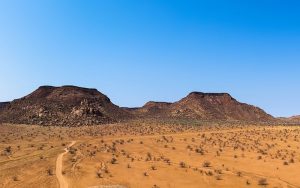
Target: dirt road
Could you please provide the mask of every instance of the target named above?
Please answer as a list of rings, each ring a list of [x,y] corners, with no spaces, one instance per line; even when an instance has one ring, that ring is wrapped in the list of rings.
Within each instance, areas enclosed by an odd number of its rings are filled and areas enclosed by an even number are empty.
[[[64,178],[62,174],[62,166],[63,156],[69,152],[69,148],[75,144],[76,142],[77,141],[73,141],[65,148],[65,152],[62,153],[58,155],[56,163],[56,175],[59,182],[59,187],[62,188],[68,188],[68,184],[66,180]]]

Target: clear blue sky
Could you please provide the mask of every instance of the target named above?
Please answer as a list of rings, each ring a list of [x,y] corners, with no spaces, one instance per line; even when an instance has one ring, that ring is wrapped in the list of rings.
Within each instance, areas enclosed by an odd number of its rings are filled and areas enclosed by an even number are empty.
[[[5,101],[24,96],[41,85],[53,85],[57,86],[70,84],[95,88],[108,95],[115,104],[122,106],[140,106],[149,100],[166,101],[176,101],[192,91],[217,92],[227,92],[240,101],[256,105],[275,116],[288,116],[300,113],[300,2],[285,0],[254,0],[244,1],[218,0],[201,1],[151,0],[147,1],[113,0],[86,1],[68,0],[0,0],[0,101]]]

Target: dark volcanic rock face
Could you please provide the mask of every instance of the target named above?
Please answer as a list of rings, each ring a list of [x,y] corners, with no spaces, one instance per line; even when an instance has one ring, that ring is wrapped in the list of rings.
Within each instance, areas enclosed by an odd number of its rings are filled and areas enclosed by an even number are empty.
[[[0,113],[0,120],[4,122],[26,124],[54,125],[67,126],[76,126],[83,125],[100,124],[114,122],[130,117],[129,113],[113,104],[108,97],[104,95],[95,89],[82,88],[73,86],[54,87],[50,86],[42,86],[32,93],[20,99],[15,100],[3,107]]]
[[[300,115],[295,115],[297,116],[294,116],[286,118],[277,118],[280,120],[291,123],[300,123]]]
[[[72,126],[91,125],[116,122],[133,118],[141,119],[146,118],[153,118],[170,119],[168,118],[185,119],[212,120],[230,120],[253,121],[270,121],[275,119],[273,117],[257,107],[239,102],[226,93],[209,93],[193,92],[184,98],[174,103],[160,102],[149,102],[140,108],[121,108],[113,104],[108,97],[104,95],[95,89],[91,89],[72,86],[55,87],[49,86],[42,86],[32,93],[22,98],[13,101],[9,103],[0,103],[0,122],[20,124],[58,125],[59,126]]]
[[[291,117],[292,120],[300,122],[300,115],[296,116]]]
[[[9,104],[9,102],[0,102],[0,110],[5,107],[5,106]]]
[[[158,103],[152,102],[148,103],[140,109],[135,110],[135,112],[138,116],[145,117],[172,118],[178,118],[193,119],[216,120],[232,120],[255,121],[266,121],[273,120],[273,117],[265,112],[261,109],[254,106],[242,103],[239,102],[226,93],[210,93],[192,92],[186,97],[174,103]]]

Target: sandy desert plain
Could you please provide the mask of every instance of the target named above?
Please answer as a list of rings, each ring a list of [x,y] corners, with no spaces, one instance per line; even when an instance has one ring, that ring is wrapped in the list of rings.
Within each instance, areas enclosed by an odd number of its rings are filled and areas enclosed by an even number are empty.
[[[178,123],[160,123],[148,121],[130,121],[132,122],[93,126],[73,127],[66,127],[0,124],[0,187],[44,187],[79,188],[83,187],[100,188],[127,188],[131,187],[136,188],[195,187],[253,187],[292,188],[300,187],[300,126],[274,125],[215,123],[207,123],[202,125],[195,123],[190,125]]]

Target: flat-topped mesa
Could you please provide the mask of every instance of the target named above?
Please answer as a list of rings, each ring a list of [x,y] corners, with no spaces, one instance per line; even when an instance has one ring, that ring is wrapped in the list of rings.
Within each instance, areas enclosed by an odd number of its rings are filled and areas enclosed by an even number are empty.
[[[231,97],[232,96],[228,93],[211,93],[199,92],[195,91],[193,92],[192,92],[187,95],[187,97],[192,96],[227,96]]]
[[[196,92],[192,92],[188,94],[185,98],[192,98],[190,99],[197,98],[195,99],[200,98],[205,98],[203,97],[212,98],[226,98],[231,100],[235,100],[230,94],[226,93],[212,93]]]
[[[131,116],[126,110],[120,108],[112,103],[108,97],[97,90],[68,85],[68,86],[57,87],[51,86],[42,86],[30,94],[20,99],[16,99],[2,109],[0,115],[0,120],[6,122],[15,123],[30,124],[53,125],[70,126],[100,124],[120,121]]]
[[[153,102],[149,102],[141,108],[137,110],[140,116],[148,117],[167,118],[188,119],[221,120],[234,120],[257,121],[266,121],[271,120],[274,118],[257,107],[242,103],[239,102],[235,99],[228,93],[211,93],[195,92],[191,92],[190,94],[178,101],[173,103]]]
[[[96,89],[85,88],[74,86],[68,85],[66,86],[59,87],[49,86],[42,86],[30,94],[24,97],[25,99],[34,100],[38,100],[42,99],[43,100],[60,101],[77,102],[77,103],[84,99],[99,99],[104,101],[102,102],[110,102],[110,100],[108,97],[101,93]]]
[[[254,106],[243,103],[241,103],[235,99],[228,93],[212,93],[192,92],[186,97],[179,101],[174,104],[174,109],[177,109],[177,114],[175,115],[195,118],[227,120],[235,120],[256,121],[267,121],[273,119],[273,117],[265,112],[261,109]]]
[[[211,103],[216,105],[219,104],[221,105],[231,103],[237,103],[239,102],[230,95],[231,94],[225,93],[210,93],[196,92],[192,92],[177,102],[174,103],[197,103],[206,101],[206,103]]]
[[[85,88],[69,85],[59,87],[49,86],[42,86],[30,94],[24,97],[8,103],[0,103],[0,122],[20,124],[32,124],[49,125],[68,126],[91,125],[117,122],[133,118],[143,119],[148,118],[171,119],[169,118],[184,119],[209,120],[230,120],[253,121],[271,121],[275,119],[260,108],[237,101],[229,93],[214,93],[192,92],[180,100],[173,103],[165,102],[157,102],[151,101],[147,103],[142,107],[138,108],[122,108],[112,103],[108,97],[100,92],[96,89]]]

